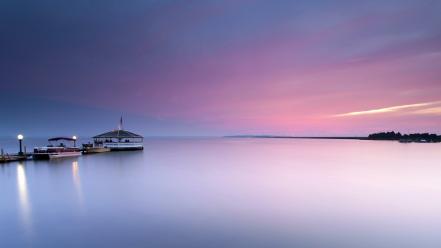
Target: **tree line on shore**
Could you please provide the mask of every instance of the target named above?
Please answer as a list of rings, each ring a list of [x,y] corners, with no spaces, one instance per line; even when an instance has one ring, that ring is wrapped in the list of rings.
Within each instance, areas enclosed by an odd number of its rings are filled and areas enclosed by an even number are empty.
[[[383,132],[371,134],[368,137],[368,139],[373,140],[394,140],[408,142],[441,142],[441,135],[426,133],[401,134],[400,132],[395,132],[391,131],[393,132]]]

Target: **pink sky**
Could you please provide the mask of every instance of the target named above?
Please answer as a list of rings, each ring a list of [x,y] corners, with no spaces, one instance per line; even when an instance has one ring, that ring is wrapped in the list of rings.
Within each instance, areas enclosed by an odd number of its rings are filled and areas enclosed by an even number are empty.
[[[27,18],[21,23],[10,16],[11,34],[4,47],[8,47],[8,55],[2,63],[6,68],[0,89],[22,94],[26,105],[26,96],[40,98],[60,103],[75,104],[82,108],[100,108],[189,127],[188,134],[197,134],[200,127],[212,134],[243,134],[332,135],[361,135],[376,131],[391,130],[406,132],[441,132],[441,45],[440,18],[441,4],[431,1],[398,1],[393,0],[362,3],[340,2],[334,5],[324,1],[303,2],[277,1],[272,2],[228,1],[220,3],[197,1],[186,3],[175,1],[161,4],[145,3],[133,3],[122,6],[96,6],[80,3],[74,7],[61,5],[53,8],[43,2],[29,12],[16,11]],[[356,116],[346,113],[359,112]],[[13,30],[24,30],[20,34]],[[412,107],[405,106],[426,103]],[[173,134],[172,128],[167,132]]]

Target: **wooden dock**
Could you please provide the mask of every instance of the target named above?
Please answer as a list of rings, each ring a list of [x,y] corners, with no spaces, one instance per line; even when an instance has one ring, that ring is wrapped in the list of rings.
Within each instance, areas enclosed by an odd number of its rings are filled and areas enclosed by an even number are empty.
[[[22,161],[28,160],[32,158],[32,154],[25,154],[21,155],[15,154],[1,154],[0,157],[0,163],[5,163],[9,162]]]

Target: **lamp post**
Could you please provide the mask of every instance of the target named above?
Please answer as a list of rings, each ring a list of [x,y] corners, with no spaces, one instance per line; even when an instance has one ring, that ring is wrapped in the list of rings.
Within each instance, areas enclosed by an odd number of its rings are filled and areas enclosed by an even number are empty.
[[[74,141],[74,147],[76,147],[76,142],[77,138],[78,137],[74,136],[72,138]]]
[[[22,146],[22,141],[24,137],[22,134],[19,134],[17,137],[17,138],[19,141],[19,151],[18,155],[22,156],[23,155]]]

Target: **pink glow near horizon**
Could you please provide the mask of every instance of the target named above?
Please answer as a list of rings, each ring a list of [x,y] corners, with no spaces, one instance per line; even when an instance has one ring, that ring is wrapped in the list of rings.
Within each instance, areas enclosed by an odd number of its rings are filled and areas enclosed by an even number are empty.
[[[184,79],[197,82],[208,81],[219,71],[219,64],[232,73],[224,83],[219,85],[201,84],[184,91],[176,92],[172,89],[163,89],[161,96],[171,93],[170,109],[167,109],[167,103],[160,109],[152,108],[152,112],[158,111],[158,115],[201,121],[211,125],[234,129],[238,127],[244,132],[254,132],[318,134],[361,133],[384,129],[388,130],[397,129],[408,131],[435,131],[439,130],[441,116],[439,111],[423,111],[430,108],[419,108],[419,112],[405,112],[399,116],[387,113],[380,113],[375,115],[341,118],[335,118],[335,115],[358,111],[392,107],[397,105],[416,104],[427,101],[439,101],[441,92],[438,73],[434,71],[434,67],[441,65],[441,53],[427,53],[368,61],[330,65],[319,65],[298,70],[294,69],[292,73],[283,68],[277,68],[275,73],[265,70],[265,61],[272,60],[265,55],[261,59],[257,53],[249,56],[229,58],[237,51],[231,51],[225,55],[216,56],[216,62],[205,60],[193,62],[200,68],[190,68],[204,73],[196,73]],[[262,71],[246,71],[262,67]],[[273,54],[271,48],[267,48],[267,54]],[[278,46],[268,46],[277,50]]]

